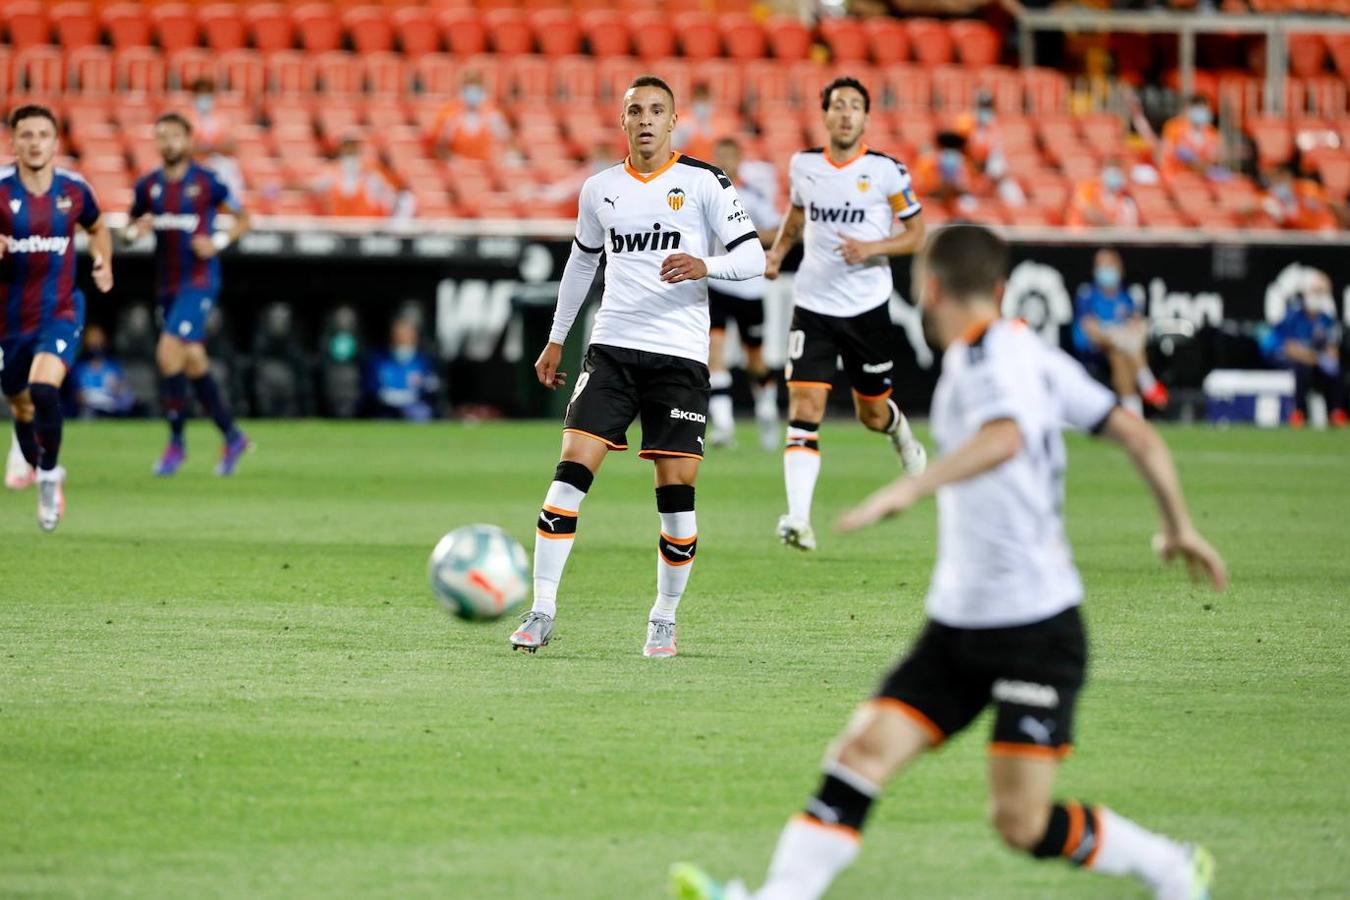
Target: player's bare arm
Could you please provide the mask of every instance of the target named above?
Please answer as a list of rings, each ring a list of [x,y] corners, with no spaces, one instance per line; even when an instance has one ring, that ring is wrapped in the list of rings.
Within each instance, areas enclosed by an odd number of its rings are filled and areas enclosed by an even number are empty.
[[[92,274],[95,285],[101,293],[107,293],[113,288],[112,255],[113,251],[111,231],[101,216],[86,229],[90,240],[90,254],[93,262]]]
[[[1008,462],[1022,450],[1022,439],[1018,427],[1012,419],[999,419],[987,423],[967,442],[956,450],[932,463],[917,477],[903,477],[873,493],[859,505],[843,514],[837,522],[837,529],[842,532],[854,531],[903,512],[915,503],[933,494],[942,486],[969,480]]]
[[[1225,590],[1228,580],[1226,566],[1222,558],[1195,529],[1186,505],[1172,455],[1166,444],[1154,428],[1142,419],[1118,407],[1111,412],[1103,426],[1103,435],[1122,446],[1151,490],[1162,521],[1162,531],[1153,538],[1153,548],[1165,563],[1179,558],[1185,561],[1191,578],[1197,581],[1207,580],[1217,591]]]
[[[782,262],[793,246],[801,240],[805,222],[805,212],[802,207],[792,206],[781,224],[776,237],[766,254],[765,277],[770,280],[776,280],[780,273]]]
[[[872,256],[897,256],[914,254],[922,247],[926,232],[926,227],[921,213],[917,213],[900,223],[904,227],[885,240],[868,242],[847,238],[840,244],[839,251],[844,260],[851,264],[857,264]]]

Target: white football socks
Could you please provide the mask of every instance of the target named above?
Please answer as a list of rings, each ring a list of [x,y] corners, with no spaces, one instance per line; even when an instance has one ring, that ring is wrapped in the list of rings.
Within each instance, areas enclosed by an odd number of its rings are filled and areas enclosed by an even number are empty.
[[[552,617],[556,616],[556,597],[562,573],[574,543],[578,509],[587,494],[575,486],[554,480],[550,485],[537,525],[535,545],[532,610]]]
[[[842,827],[823,825],[801,815],[789,821],[781,834],[772,859],[764,886],[754,894],[755,900],[816,900],[824,894],[831,884],[856,858],[860,851],[860,842],[856,833]]]
[[[675,622],[677,609],[691,574],[697,535],[696,514],[693,510],[660,513],[662,531],[657,560],[657,596],[649,615],[650,620],[670,622]]]
[[[818,426],[806,426],[801,423],[793,423],[787,428],[784,456],[784,470],[789,516],[809,524],[814,490],[821,466],[821,461],[818,445]]]
[[[1098,848],[1089,870],[1108,875],[1137,877],[1150,886],[1159,897],[1171,897],[1184,898],[1190,884],[1190,863],[1186,850],[1177,842],[1148,830],[1106,808],[1097,808],[1098,824]]]
[[[710,424],[715,435],[734,433],[734,411],[731,393],[732,377],[728,370],[711,371],[709,378],[711,393],[709,404]]]

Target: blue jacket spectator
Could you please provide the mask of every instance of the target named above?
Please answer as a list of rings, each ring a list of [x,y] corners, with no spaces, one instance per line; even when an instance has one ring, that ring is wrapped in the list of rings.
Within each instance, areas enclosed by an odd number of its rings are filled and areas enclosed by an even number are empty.
[[[1290,303],[1282,320],[1263,334],[1260,343],[1263,354],[1274,365],[1291,371],[1295,378],[1295,409],[1290,418],[1290,425],[1297,428],[1305,424],[1307,415],[1307,396],[1314,389],[1322,394],[1327,404],[1329,421],[1335,427],[1345,427],[1347,423],[1346,392],[1340,366],[1341,329],[1335,318],[1325,310],[1334,309],[1329,278],[1316,271],[1309,278],[1304,297]]]
[[[1075,351],[1086,364],[1106,365],[1109,369],[1111,385],[1125,407],[1138,414],[1142,414],[1142,400],[1160,409],[1168,403],[1168,391],[1155,377],[1148,366],[1146,350],[1148,325],[1123,283],[1123,262],[1115,250],[1101,249],[1094,256],[1094,282],[1079,287],[1076,298],[1073,337]]]
[[[137,400],[128,387],[123,367],[116,359],[108,355],[106,335],[100,326],[90,324],[85,332],[83,354],[73,367],[71,380],[74,384],[76,403],[81,417],[101,417],[124,416],[131,413]]]
[[[365,407],[370,415],[414,421],[427,421],[435,416],[434,405],[441,385],[433,359],[419,350],[417,329],[409,319],[399,319],[392,324],[389,350],[374,352],[366,361],[364,376],[365,386]]]

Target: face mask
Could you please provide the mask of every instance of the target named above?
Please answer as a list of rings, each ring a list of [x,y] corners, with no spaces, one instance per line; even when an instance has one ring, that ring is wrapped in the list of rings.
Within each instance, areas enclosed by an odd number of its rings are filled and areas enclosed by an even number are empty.
[[[950,149],[945,149],[939,152],[939,167],[942,173],[949,177],[954,176],[959,172],[963,158],[961,151]]]
[[[359,155],[344,155],[340,158],[340,162],[343,172],[349,176],[354,176],[359,173],[361,162]]]
[[[987,125],[991,124],[994,118],[994,113],[992,109],[988,108],[978,108],[976,115],[976,120],[979,125]]]
[[[1112,167],[1104,170],[1102,176],[1103,183],[1107,190],[1113,193],[1120,191],[1124,186],[1125,182],[1123,172],[1117,168]]]
[[[1283,202],[1289,202],[1293,200],[1293,189],[1290,183],[1285,182],[1274,185],[1273,192],[1276,197]]]
[[[1119,287],[1121,280],[1121,274],[1120,270],[1112,266],[1097,266],[1094,272],[1094,277],[1098,286],[1106,290],[1114,290]]]
[[[474,109],[478,108],[482,103],[485,97],[485,92],[482,86],[476,85],[470,85],[463,88],[461,94],[463,101],[469,108]]]
[[[706,101],[695,101],[692,106],[695,117],[701,119],[706,119],[710,117],[712,112],[712,106],[710,102]]]
[[[412,347],[401,346],[394,349],[392,354],[395,360],[401,364],[407,364],[413,361],[416,355],[416,349]]]
[[[203,94],[194,96],[194,105],[198,112],[203,115],[209,114],[213,108],[214,100],[211,95]]]
[[[356,351],[356,341],[353,335],[343,332],[334,335],[330,342],[329,350],[330,358],[337,362],[344,363],[353,359]]]
[[[1211,124],[1211,113],[1207,107],[1192,107],[1189,112],[1189,119],[1194,126],[1201,127]]]

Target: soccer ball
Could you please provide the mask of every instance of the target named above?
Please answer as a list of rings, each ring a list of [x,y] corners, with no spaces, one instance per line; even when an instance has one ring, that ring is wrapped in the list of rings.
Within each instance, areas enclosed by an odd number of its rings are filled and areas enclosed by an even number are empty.
[[[432,589],[439,603],[449,612],[463,619],[474,620],[496,619],[519,606],[527,597],[530,582],[528,556],[522,545],[500,528],[485,524],[463,526],[448,533],[438,542],[430,557],[428,573]]]

